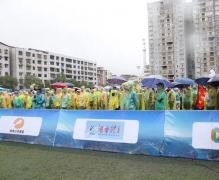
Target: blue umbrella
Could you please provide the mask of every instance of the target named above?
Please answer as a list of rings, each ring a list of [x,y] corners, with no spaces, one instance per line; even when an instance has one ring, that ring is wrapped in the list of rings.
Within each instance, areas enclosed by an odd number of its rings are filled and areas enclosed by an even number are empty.
[[[76,86],[74,84],[70,83],[63,83],[65,84],[69,87],[71,87],[69,88]]]
[[[140,82],[144,85],[142,86],[146,86],[152,88],[156,88],[158,83],[163,83],[165,88],[169,87],[170,86],[171,86],[170,82],[164,77],[160,75],[151,75],[147,77]]]
[[[174,81],[178,84],[177,85],[179,84],[186,85],[192,85],[190,86],[198,84],[193,80],[188,78],[187,78],[179,78]]]
[[[201,77],[195,80],[196,83],[201,85],[204,86],[205,86],[208,81],[210,78],[211,77]]]
[[[107,81],[112,84],[116,84],[120,85],[126,82],[126,80],[124,78],[116,76],[114,76],[109,79]]]

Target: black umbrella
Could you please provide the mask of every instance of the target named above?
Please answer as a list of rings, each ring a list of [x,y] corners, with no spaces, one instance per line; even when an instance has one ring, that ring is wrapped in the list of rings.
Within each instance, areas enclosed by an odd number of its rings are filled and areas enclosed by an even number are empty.
[[[65,84],[69,87],[74,87],[75,85],[71,83],[63,83]]]
[[[201,85],[204,86],[205,86],[208,81],[210,78],[211,77],[201,77],[195,80],[196,83]]]

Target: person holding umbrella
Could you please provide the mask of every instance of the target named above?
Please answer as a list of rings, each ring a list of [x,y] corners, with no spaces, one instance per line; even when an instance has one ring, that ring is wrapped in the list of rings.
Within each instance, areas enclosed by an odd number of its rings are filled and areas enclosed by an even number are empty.
[[[176,110],[176,95],[172,88],[172,86],[168,87],[168,89],[169,90],[167,94],[167,110]]]
[[[192,90],[190,86],[191,85],[185,85],[185,88],[183,89],[182,98],[182,110],[192,110]]]
[[[162,83],[158,83],[157,86],[157,93],[153,96],[155,96],[155,110],[165,110],[166,108],[166,95],[164,91],[164,84]]]
[[[147,90],[145,96],[145,102],[146,110],[154,110],[154,101],[155,103],[154,96],[154,91],[151,89],[153,88],[147,87],[146,86]]]

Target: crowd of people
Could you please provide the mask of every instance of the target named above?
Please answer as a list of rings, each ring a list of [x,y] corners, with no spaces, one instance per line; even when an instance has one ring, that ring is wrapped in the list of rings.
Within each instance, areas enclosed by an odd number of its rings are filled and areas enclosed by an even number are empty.
[[[36,89],[22,92],[16,92],[8,94],[5,92],[0,92],[0,108],[11,109],[57,109],[80,110],[193,110],[198,110],[194,105],[196,100],[197,92],[197,86],[190,87],[189,85],[185,85],[184,87],[180,88],[169,87],[166,89],[162,83],[157,84],[157,88],[153,89],[149,87],[141,87],[138,81],[129,81],[122,84],[120,88],[114,87],[110,91],[103,88],[92,88],[88,90],[83,87],[76,89],[69,88],[45,89],[45,94],[41,93],[41,88],[34,88]],[[206,85],[207,92],[205,98],[205,110],[216,110],[218,102],[217,101],[218,91],[210,83]]]

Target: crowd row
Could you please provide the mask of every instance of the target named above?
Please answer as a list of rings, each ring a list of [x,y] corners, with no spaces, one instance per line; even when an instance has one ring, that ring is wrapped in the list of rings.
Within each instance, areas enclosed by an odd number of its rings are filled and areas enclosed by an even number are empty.
[[[122,85],[120,89],[114,87],[110,92],[101,88],[99,89],[93,88],[90,92],[86,91],[84,87],[77,89],[65,88],[63,89],[59,88],[55,90],[46,88],[45,95],[41,93],[40,89],[36,89],[35,94],[31,90],[27,92],[17,92],[9,94],[5,92],[0,94],[0,108],[29,109],[61,109],[84,110],[181,110],[188,110],[195,109],[194,104],[196,100],[197,92],[197,87],[195,86],[191,88],[189,85],[185,85],[184,87],[179,89],[170,87],[166,90],[162,83],[157,84],[156,92],[154,89],[147,87],[143,88],[136,82],[127,82]],[[208,110],[213,110],[217,109],[217,90],[210,85],[212,84],[208,84],[207,89],[207,95],[204,100],[205,100],[205,108]]]

